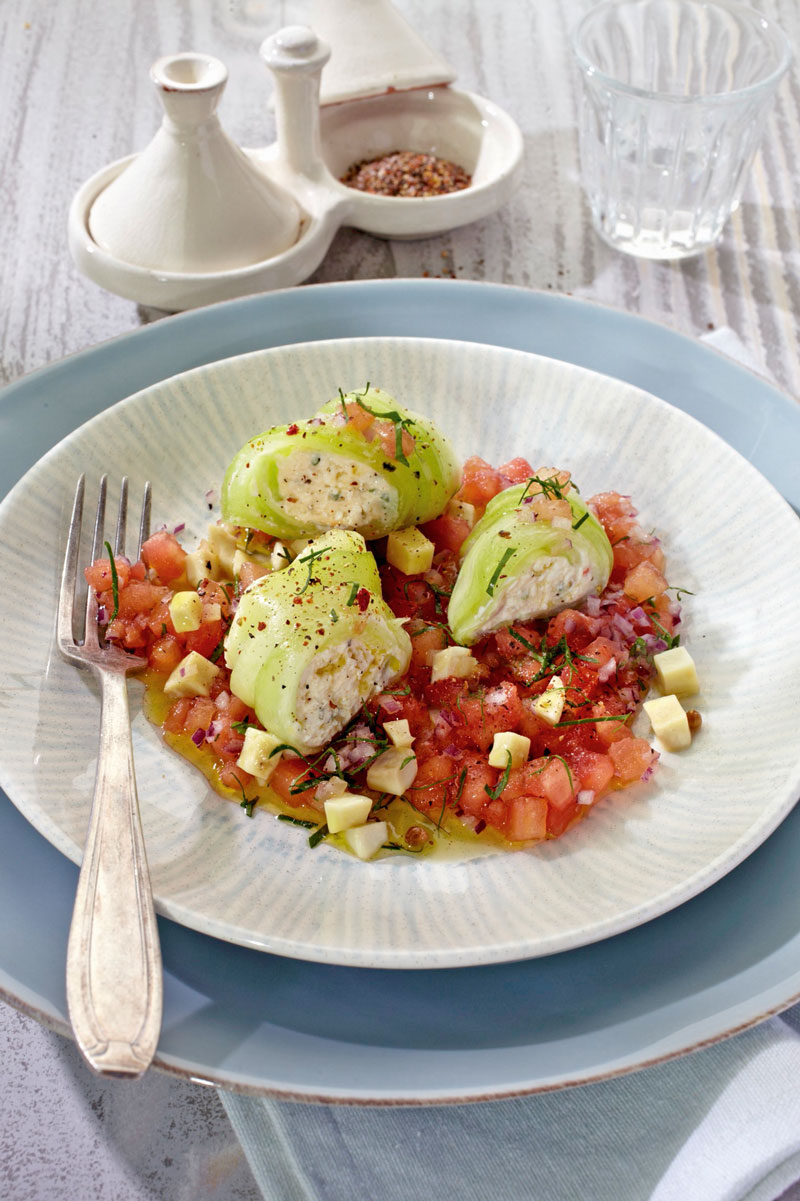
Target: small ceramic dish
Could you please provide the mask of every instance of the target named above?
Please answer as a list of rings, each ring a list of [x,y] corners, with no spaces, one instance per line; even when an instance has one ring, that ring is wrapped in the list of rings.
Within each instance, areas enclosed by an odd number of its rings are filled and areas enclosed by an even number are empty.
[[[69,248],[78,267],[98,284],[131,300],[169,310],[185,309],[250,293],[292,286],[309,277],[322,261],[339,226],[349,225],[383,237],[416,238],[433,236],[487,216],[508,200],[518,181],[523,147],[521,132],[510,117],[487,99],[443,85],[352,100],[319,109],[320,75],[331,51],[308,27],[294,25],[265,40],[260,52],[274,77],[278,140],[271,147],[242,152],[223,132],[214,111],[228,75],[223,64],[209,56],[192,53],[162,57],[151,72],[165,110],[161,128],[145,151],[112,163],[89,179],[74,196],[69,215]],[[456,162],[473,176],[470,186],[457,192],[420,198],[390,197],[361,192],[339,181],[350,166],[398,150],[428,153]],[[265,258],[256,248],[271,240],[263,227],[269,215],[282,230],[289,222],[280,205],[300,217],[292,245],[273,237],[274,252]],[[262,232],[249,240],[254,252],[248,260],[247,238],[231,237],[230,223]],[[162,246],[177,247],[183,258],[158,257]],[[242,185],[254,200],[241,217]],[[236,245],[236,258],[225,259],[227,245]],[[169,233],[176,229],[187,230],[183,242]],[[231,206],[218,201],[229,193]]]

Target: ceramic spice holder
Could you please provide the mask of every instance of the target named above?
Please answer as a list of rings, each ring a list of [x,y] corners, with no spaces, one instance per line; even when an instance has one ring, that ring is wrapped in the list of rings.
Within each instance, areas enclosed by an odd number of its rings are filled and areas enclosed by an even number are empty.
[[[165,111],[161,128],[143,152],[110,164],[87,181],[74,197],[69,214],[69,244],[74,259],[83,272],[106,289],[147,306],[178,310],[300,283],[320,265],[339,226],[349,225],[383,237],[415,238],[431,236],[487,216],[508,199],[518,179],[523,139],[513,120],[489,101],[441,82],[420,88],[421,73],[446,78],[450,70],[426,48],[420,63],[414,33],[400,72],[386,37],[388,16],[395,45],[398,41],[397,14],[382,0],[345,0],[351,17],[367,6],[384,21],[378,34],[388,74],[375,70],[367,82],[351,74],[353,99],[342,98],[341,84],[335,92],[338,102],[320,107],[320,78],[331,51],[310,27],[292,25],[265,39],[260,52],[274,79],[277,141],[264,150],[240,150],[224,132],[215,111],[228,75],[220,60],[195,52],[159,58],[150,72]],[[380,157],[399,148],[425,152],[459,163],[472,175],[472,185],[461,191],[419,198],[380,196],[349,188],[338,180],[352,163]],[[410,81],[413,91],[390,90]]]

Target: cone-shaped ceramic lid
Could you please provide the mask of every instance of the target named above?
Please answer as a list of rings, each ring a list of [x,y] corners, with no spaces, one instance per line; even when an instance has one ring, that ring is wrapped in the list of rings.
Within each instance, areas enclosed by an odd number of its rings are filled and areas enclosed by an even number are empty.
[[[165,110],[163,123],[150,144],[99,194],[89,213],[88,228],[96,244],[122,262],[162,272],[196,274],[229,271],[270,259],[287,250],[297,239],[301,217],[295,199],[269,179],[223,131],[215,111],[227,78],[225,65],[209,55],[189,53],[168,56],[156,62],[150,72]]]
[[[320,37],[331,47],[331,59],[322,72],[320,102],[324,105],[397,91],[451,83],[457,76],[446,60],[430,47],[388,0],[314,0],[309,23]]]

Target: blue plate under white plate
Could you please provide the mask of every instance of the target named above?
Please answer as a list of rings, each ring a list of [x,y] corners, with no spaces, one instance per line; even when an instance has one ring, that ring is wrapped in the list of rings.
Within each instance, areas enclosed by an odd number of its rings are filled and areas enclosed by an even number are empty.
[[[161,927],[166,971],[164,1024],[157,1062],[167,1069],[233,1087],[293,1097],[370,1102],[434,1102],[506,1096],[605,1076],[673,1055],[740,1028],[791,1002],[800,992],[800,907],[795,867],[800,851],[800,816],[796,809],[756,853],[705,893],[655,921],[588,947],[525,962],[431,972],[356,969],[284,959],[230,945],[163,920]],[[800,444],[800,409],[763,381],[701,346],[650,323],[576,301],[494,286],[445,281],[380,281],[315,287],[234,302],[169,320],[41,371],[6,390],[0,401],[0,485],[4,491],[55,442],[106,405],[157,380],[201,363],[265,346],[332,337],[397,334],[489,341],[575,361],[653,391],[712,426],[756,465],[797,508],[800,497],[792,450]],[[76,870],[4,801],[0,807],[0,901],[7,916],[0,929],[0,989],[9,1001],[64,1029],[63,963]]]

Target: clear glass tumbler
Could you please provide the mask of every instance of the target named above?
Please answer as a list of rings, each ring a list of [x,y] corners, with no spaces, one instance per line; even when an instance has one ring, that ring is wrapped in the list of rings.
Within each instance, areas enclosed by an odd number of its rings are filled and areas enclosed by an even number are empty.
[[[790,62],[792,53],[783,33],[759,13],[729,0],[605,0],[584,17],[573,34],[573,47],[583,82],[579,127],[582,178],[598,234],[616,249],[651,259],[679,259],[702,252],[716,242],[729,215],[737,208],[747,171],[755,155],[774,93]]]

